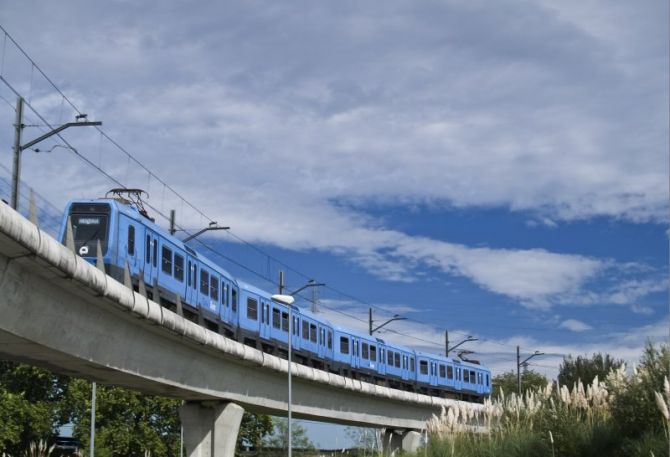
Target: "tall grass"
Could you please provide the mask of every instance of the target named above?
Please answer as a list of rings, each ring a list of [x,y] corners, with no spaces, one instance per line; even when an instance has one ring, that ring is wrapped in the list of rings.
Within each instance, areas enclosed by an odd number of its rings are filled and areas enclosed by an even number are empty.
[[[627,376],[624,365],[609,374],[603,383],[596,377],[591,384],[584,386],[580,381],[570,388],[564,385],[549,385],[543,389],[527,391],[523,396],[502,394],[494,400],[486,400],[481,412],[463,405],[444,408],[439,416],[434,416],[427,424],[430,439],[426,454],[432,457],[494,457],[525,457],[630,456],[659,457],[668,456],[670,413],[670,385],[666,376],[662,392],[654,392],[657,408],[656,412],[660,426],[635,437],[627,436],[613,415],[613,404],[627,394],[627,390],[640,383],[639,377],[646,375],[638,370]],[[472,432],[472,425],[479,426],[480,432]]]

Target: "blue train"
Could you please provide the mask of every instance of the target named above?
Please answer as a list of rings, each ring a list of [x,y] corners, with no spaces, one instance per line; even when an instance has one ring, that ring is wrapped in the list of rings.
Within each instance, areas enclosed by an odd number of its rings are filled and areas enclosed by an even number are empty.
[[[60,233],[61,240],[65,240],[68,218],[72,225],[76,252],[92,264],[96,262],[97,241],[101,244],[103,259],[107,273],[123,282],[124,266],[128,265],[134,287],[137,291],[141,277],[145,285],[148,297],[174,311],[179,297],[184,317],[219,333],[266,352],[287,358],[289,311],[287,306],[273,301],[270,293],[235,278],[224,269],[190,248],[151,220],[139,200],[129,200],[118,193],[113,198],[73,200],[67,205]],[[333,325],[321,317],[292,305],[292,351],[296,362],[349,377],[395,388],[437,396],[475,401],[479,401],[491,395],[491,375],[488,369],[478,364],[419,352],[369,335]]]

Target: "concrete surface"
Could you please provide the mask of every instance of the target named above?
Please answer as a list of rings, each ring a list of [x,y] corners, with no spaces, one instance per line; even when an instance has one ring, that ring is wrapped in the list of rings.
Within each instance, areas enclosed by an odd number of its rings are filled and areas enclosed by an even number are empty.
[[[87,378],[98,382],[125,386],[146,392],[194,401],[203,400],[232,401],[251,411],[285,416],[287,405],[287,361],[246,346],[200,327],[123,286],[68,250],[6,205],[0,202],[0,355],[45,367],[58,372]],[[420,431],[433,413],[439,414],[441,408],[458,402],[376,386],[300,365],[293,364],[293,416],[299,418],[352,425]]]

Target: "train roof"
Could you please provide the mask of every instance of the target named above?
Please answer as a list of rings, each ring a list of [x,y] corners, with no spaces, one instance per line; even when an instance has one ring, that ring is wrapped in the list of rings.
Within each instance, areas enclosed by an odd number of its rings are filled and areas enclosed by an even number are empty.
[[[199,261],[203,263],[208,267],[225,275],[228,279],[237,284],[237,279],[225,269],[212,261],[192,248],[186,245],[180,240],[149,218],[139,212],[137,208],[131,205],[122,202],[114,198],[97,198],[95,199],[73,199],[68,202],[68,209],[71,205],[81,203],[107,203],[116,208],[127,216],[141,223],[170,241],[173,244],[196,257]]]

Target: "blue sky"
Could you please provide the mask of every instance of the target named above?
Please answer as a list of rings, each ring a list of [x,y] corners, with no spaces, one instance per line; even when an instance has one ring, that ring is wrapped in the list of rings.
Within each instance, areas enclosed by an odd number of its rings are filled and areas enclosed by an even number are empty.
[[[538,349],[547,355],[534,359],[533,369],[553,378],[564,355],[606,352],[633,364],[646,341],[668,340],[668,6],[666,2],[580,1],[270,2],[266,1],[193,3],[173,0],[154,5],[118,0],[95,4],[78,0],[59,5],[45,1],[0,2],[0,22],[76,107],[103,122],[104,131],[205,214],[198,214],[93,129],[71,129],[63,137],[83,155],[126,186],[147,188],[156,210],[175,208],[182,226],[196,230],[211,219],[232,227],[232,234],[260,248],[261,252],[224,233],[206,241],[247,269],[222,258],[221,263],[244,278],[269,289],[279,269],[287,270],[287,284],[298,287],[311,277],[329,285],[319,292],[321,314],[338,323],[364,329],[369,305],[380,320],[397,313],[409,319],[391,324],[384,337],[427,351],[442,352],[445,328],[454,339],[472,334],[480,340],[465,346],[498,374],[515,368],[516,345],[526,354]],[[15,88],[29,100],[27,138],[46,130],[38,114],[54,125],[72,119],[74,112],[33,66],[5,41],[3,47],[0,90],[0,163],[10,168]],[[23,179],[57,208],[73,197],[102,196],[113,184],[66,149],[57,147],[50,153],[25,153]],[[43,151],[63,143],[54,138]]]

